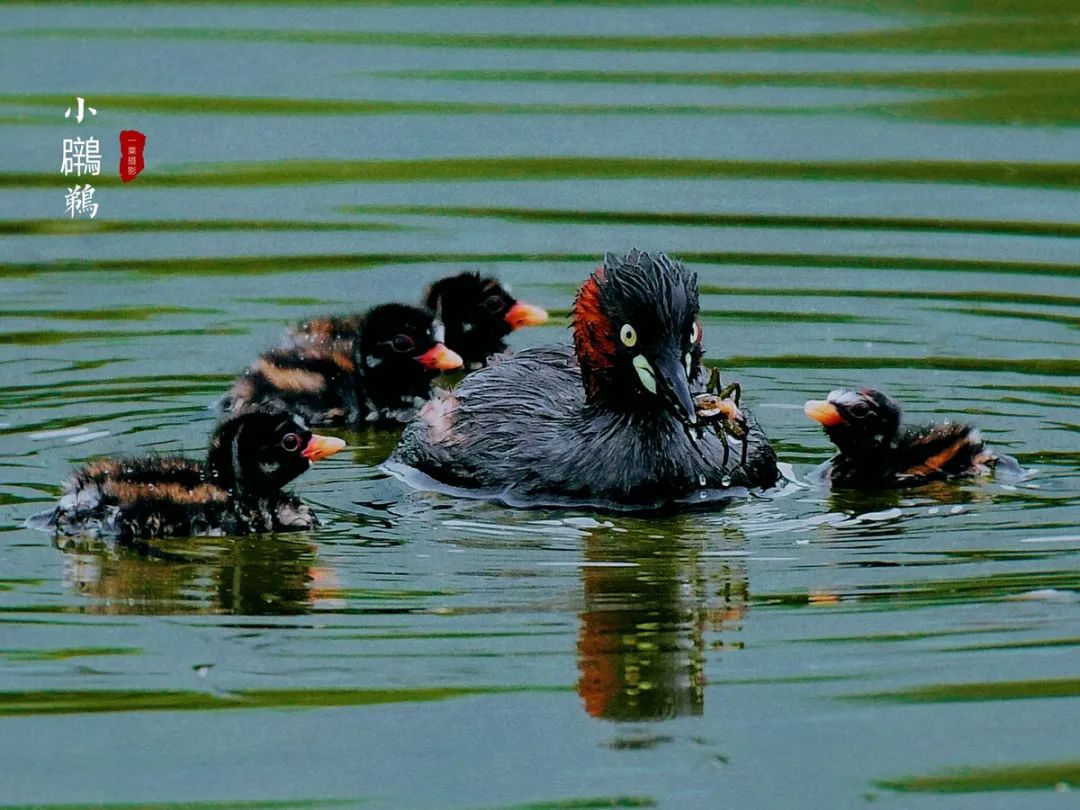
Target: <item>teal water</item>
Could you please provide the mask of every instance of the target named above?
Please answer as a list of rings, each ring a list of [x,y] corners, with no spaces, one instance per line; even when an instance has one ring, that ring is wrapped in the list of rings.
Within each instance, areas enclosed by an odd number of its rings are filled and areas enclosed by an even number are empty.
[[[1080,783],[1079,397],[1080,19],[1075,3],[974,0],[860,3],[466,3],[430,1],[407,7],[375,2],[3,4],[0,20],[0,807],[305,808],[886,807],[1015,808],[1065,806]],[[717,511],[664,519],[510,508],[408,490],[376,468],[396,442],[393,433],[344,434],[353,449],[318,465],[296,484],[327,524],[306,536],[169,542],[154,558],[87,542],[59,548],[21,522],[51,502],[69,466],[100,454],[155,450],[200,453],[214,421],[207,407],[289,321],[418,295],[433,278],[473,268],[492,273],[555,314],[548,326],[514,335],[515,348],[564,340],[572,293],[605,250],[669,250],[701,275],[707,356],[738,381],[785,461],[800,475],[830,453],[800,404],[841,385],[876,385],[903,400],[911,419],[966,419],[1037,474],[1019,486],[975,481],[871,497],[796,487]],[[61,139],[97,135],[104,151],[95,220],[65,220]],[[115,178],[119,130],[147,133],[147,170],[127,187]],[[79,126],[62,114],[78,95],[99,110]]]

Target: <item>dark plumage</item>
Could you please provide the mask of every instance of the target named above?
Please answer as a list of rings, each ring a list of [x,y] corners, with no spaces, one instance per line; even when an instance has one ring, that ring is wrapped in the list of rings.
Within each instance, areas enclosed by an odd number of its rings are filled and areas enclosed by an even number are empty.
[[[485,365],[490,357],[506,351],[505,337],[516,329],[545,323],[549,315],[543,309],[517,300],[494,278],[481,276],[473,271],[436,280],[424,294],[423,306],[434,314],[437,322],[442,324],[445,331],[442,339],[451,350],[460,355],[466,368],[476,368]],[[348,353],[351,342],[361,328],[363,315],[346,315],[311,319],[290,330],[286,340],[286,347],[334,346],[339,351]]]
[[[618,508],[662,508],[682,499],[697,499],[704,490],[724,490],[732,486],[770,487],[778,478],[773,451],[751,415],[746,414],[750,431],[747,465],[738,464],[742,445],[735,444],[730,463],[725,465],[723,440],[709,430],[698,439],[690,380],[700,380],[700,329],[696,276],[662,254],[632,252],[622,259],[608,253],[603,264],[580,288],[573,309],[574,348],[560,346],[529,349],[469,376],[452,392],[440,392],[407,428],[389,466],[409,479],[411,467],[437,481],[515,503],[585,503]]]
[[[344,446],[343,440],[315,435],[287,412],[271,405],[239,415],[221,424],[214,433],[205,463],[173,455],[96,460],[75,471],[67,482],[57,508],[31,519],[30,525],[66,534],[98,533],[129,541],[167,537],[305,530],[318,524],[314,514],[296,498],[282,492],[282,487],[309,468],[311,462],[332,455]]]
[[[518,328],[543,324],[548,320],[547,312],[540,308],[517,300],[494,278],[481,276],[473,271],[438,280],[427,291],[424,301],[426,307],[435,313],[445,326],[445,340],[448,346],[461,355],[467,368],[483,367],[490,357],[506,351],[505,337]]]
[[[360,318],[325,319],[306,333],[307,338],[288,348],[279,348],[263,354],[234,384],[222,403],[223,413],[236,414],[262,403],[275,401],[312,424],[357,424],[367,421],[405,421],[413,415],[418,404],[430,396],[431,383],[440,372],[461,367],[461,358],[441,342],[441,327],[428,312],[407,305],[389,304],[376,307]]]
[[[901,410],[898,403],[883,393],[872,388],[856,391],[834,390],[825,401],[808,401],[804,408],[806,415],[823,425],[826,434],[840,452],[821,469],[821,475],[836,488],[869,489],[910,486],[953,477],[991,472],[999,469],[1022,475],[1022,470],[1016,460],[1008,456],[995,454],[985,447],[977,429],[963,423],[949,423],[901,428]]]

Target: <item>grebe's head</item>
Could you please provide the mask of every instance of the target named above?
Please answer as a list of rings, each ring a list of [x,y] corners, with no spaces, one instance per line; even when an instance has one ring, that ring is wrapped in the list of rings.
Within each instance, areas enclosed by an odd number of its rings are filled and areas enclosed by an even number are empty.
[[[496,339],[504,337],[512,331],[523,327],[541,325],[547,321],[548,313],[541,308],[518,300],[493,277],[481,277],[477,272],[466,272],[438,280],[429,288],[425,297],[425,304],[446,326],[447,334],[481,334]]]
[[[857,391],[839,390],[831,391],[825,401],[810,400],[805,403],[804,410],[807,416],[821,424],[829,438],[842,453],[859,454],[887,447],[897,435],[901,419],[901,410],[898,403],[883,393],[874,389],[862,389]]]
[[[422,367],[432,376],[444,371],[451,371],[462,367],[462,358],[443,343],[443,326],[430,312],[404,304],[384,304],[373,308],[366,314],[361,324],[360,348],[365,372],[380,367],[389,375],[413,376],[417,368]]]
[[[622,258],[606,253],[603,263],[581,287],[575,300],[573,314],[574,341],[588,400],[619,410],[637,412],[667,410],[689,425],[697,421],[688,381],[699,372],[702,336],[696,275],[662,253],[651,254],[634,250]]]
[[[334,455],[346,445],[340,438],[322,436],[312,433],[300,419],[293,416],[280,404],[272,402],[242,412],[219,425],[212,438],[208,455],[208,468],[214,484],[247,496],[270,496],[308,469],[313,462]]]

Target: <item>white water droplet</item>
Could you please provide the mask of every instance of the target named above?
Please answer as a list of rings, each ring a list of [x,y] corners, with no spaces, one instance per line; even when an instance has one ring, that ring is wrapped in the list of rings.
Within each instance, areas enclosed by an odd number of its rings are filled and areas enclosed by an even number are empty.
[[[31,433],[27,438],[32,441],[44,440],[56,438],[61,438],[83,434],[89,432],[89,428],[83,427],[73,427],[69,428],[42,431]]]
[[[1075,592],[1050,588],[1033,590],[1009,596],[1005,598],[1014,601],[1038,601],[1061,602],[1077,602],[1077,596]]]
[[[1069,535],[1023,538],[1018,541],[1021,543],[1045,543],[1068,542],[1080,542],[1080,534],[1076,535]]]
[[[87,443],[110,435],[108,430],[102,430],[71,437],[65,440],[67,444],[76,444]]]
[[[706,476],[703,474],[699,474],[698,482],[700,487],[705,487],[707,482]]]
[[[855,522],[881,522],[894,520],[902,517],[903,513],[899,508],[893,508],[879,511],[863,513],[854,517]]]
[[[730,476],[724,476],[721,480],[721,485],[728,488],[731,484],[731,480]]]

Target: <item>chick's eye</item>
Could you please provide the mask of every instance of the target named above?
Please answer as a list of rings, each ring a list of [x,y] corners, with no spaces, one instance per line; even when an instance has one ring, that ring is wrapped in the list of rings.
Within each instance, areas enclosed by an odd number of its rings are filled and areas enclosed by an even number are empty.
[[[394,350],[401,353],[408,352],[414,349],[415,345],[415,341],[410,336],[399,334],[393,340],[391,345]]]
[[[492,295],[487,298],[484,303],[484,307],[489,313],[496,314],[502,312],[505,307],[504,301],[500,296]]]
[[[300,437],[295,433],[289,433],[282,437],[280,444],[283,449],[288,452],[295,452],[300,449],[301,442]]]
[[[849,414],[854,417],[860,419],[866,416],[869,411],[869,407],[864,402],[857,402],[848,409]]]
[[[699,324],[695,321],[691,328],[690,337],[690,343],[697,343],[699,339],[701,334],[701,330]]]
[[[629,324],[625,324],[621,327],[620,334],[620,341],[627,347],[632,347],[636,345],[637,341],[637,334],[635,329]]]

